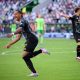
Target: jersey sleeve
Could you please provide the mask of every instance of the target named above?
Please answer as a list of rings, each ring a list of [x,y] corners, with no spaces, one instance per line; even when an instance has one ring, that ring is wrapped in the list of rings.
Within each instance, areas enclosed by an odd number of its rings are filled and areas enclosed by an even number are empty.
[[[69,20],[72,20],[74,18],[70,17],[69,16]]]
[[[73,16],[68,19],[70,20],[74,20],[76,18]]]
[[[21,29],[22,28],[24,28],[24,23],[22,21],[20,24]]]
[[[24,23],[22,21],[19,26],[23,31],[24,25]],[[22,32],[19,32],[19,34],[22,34]]]

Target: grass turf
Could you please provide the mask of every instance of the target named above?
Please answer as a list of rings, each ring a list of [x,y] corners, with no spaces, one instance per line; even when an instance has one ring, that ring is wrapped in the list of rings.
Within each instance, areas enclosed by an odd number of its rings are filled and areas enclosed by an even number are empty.
[[[30,72],[30,71],[26,66],[26,65],[22,59],[21,54],[21,53],[23,49],[24,45],[23,45],[25,40],[23,39],[22,39],[17,43],[13,45],[10,49],[6,49],[2,47],[11,40],[6,38],[4,39],[5,38],[1,39],[0,40],[0,80],[80,80],[80,62],[75,59],[76,57],[76,51],[75,53],[76,44],[74,40],[64,39],[45,39],[43,45],[39,44],[36,49],[39,49],[41,47],[45,47],[51,54],[50,56],[48,55],[41,54],[34,58],[32,60],[36,69],[39,74],[40,75],[36,78],[29,77],[27,76]]]

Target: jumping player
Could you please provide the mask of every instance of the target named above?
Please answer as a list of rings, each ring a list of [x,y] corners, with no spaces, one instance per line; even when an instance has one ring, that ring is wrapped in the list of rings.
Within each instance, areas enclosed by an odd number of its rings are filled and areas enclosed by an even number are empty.
[[[17,35],[16,39],[13,40],[6,45],[5,48],[9,48],[18,41],[20,40],[22,34],[23,34],[26,40],[25,45],[25,47],[23,51],[23,55],[22,56],[26,64],[31,71],[32,73],[28,76],[34,76],[32,77],[38,76],[38,73],[36,71],[30,58],[32,58],[36,56],[41,53],[49,54],[48,53],[46,49],[42,49],[35,51],[34,50],[36,47],[38,43],[38,39],[35,35],[31,30],[30,26],[27,20],[23,19],[23,15],[21,11],[20,10],[16,10],[14,13],[14,18],[16,22],[16,24],[17,22],[19,26],[15,32],[13,33],[8,34],[7,37],[12,37],[12,36],[17,34]]]

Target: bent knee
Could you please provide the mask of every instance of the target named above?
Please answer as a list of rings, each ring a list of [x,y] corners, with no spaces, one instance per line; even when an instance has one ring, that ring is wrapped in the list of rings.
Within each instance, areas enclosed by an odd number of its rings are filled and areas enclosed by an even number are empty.
[[[80,45],[80,42],[78,42],[77,45]]]
[[[25,51],[22,53],[22,58],[29,54],[29,52]]]

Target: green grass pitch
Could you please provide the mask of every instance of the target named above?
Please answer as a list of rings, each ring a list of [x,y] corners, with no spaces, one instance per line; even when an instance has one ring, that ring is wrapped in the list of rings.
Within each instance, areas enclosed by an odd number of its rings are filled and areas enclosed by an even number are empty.
[[[5,38],[1,39],[0,40],[0,80],[80,80],[80,62],[75,59],[76,57],[76,51],[75,53],[76,44],[74,40],[72,39],[73,40],[67,39],[45,39],[43,44],[41,45],[40,43],[37,47],[36,50],[40,48],[40,47],[44,47],[52,54],[50,55],[41,54],[36,57],[32,59],[32,63],[33,62],[36,69],[39,74],[39,76],[35,78],[26,76],[30,73],[30,71],[27,67],[21,56],[21,55],[24,45],[25,40],[23,39],[22,39],[17,43],[13,45],[10,49],[6,49],[2,47],[11,40],[6,38],[4,39]]]

